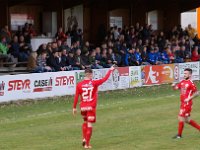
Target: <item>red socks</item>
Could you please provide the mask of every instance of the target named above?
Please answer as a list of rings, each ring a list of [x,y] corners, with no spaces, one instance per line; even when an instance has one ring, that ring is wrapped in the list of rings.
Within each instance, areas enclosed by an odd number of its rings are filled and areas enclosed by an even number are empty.
[[[89,145],[90,141],[92,134],[92,127],[87,127],[86,138],[86,145],[89,146],[90,144]]]
[[[178,136],[182,136],[182,132],[184,127],[184,122],[180,121],[179,123],[178,130]]]
[[[87,123],[84,122],[82,125],[82,133],[83,139],[86,139],[87,126]]]
[[[82,125],[82,131],[83,139],[87,140],[86,141],[86,145],[89,146],[91,137],[92,135],[92,125],[91,127],[89,126],[88,128],[88,123],[84,122]]]
[[[181,122],[179,122],[178,131],[178,136],[181,136],[182,134],[182,133],[184,126],[184,122],[179,121]],[[194,120],[190,120],[189,124],[200,131],[200,125],[197,124]]]
[[[197,124],[194,120],[190,120],[189,124],[195,128],[199,130],[200,130],[200,125]]]

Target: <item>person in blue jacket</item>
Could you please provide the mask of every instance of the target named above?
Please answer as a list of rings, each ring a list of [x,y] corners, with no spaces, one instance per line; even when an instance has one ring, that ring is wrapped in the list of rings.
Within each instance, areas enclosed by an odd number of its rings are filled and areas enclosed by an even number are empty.
[[[138,66],[142,64],[142,60],[140,50],[139,48],[136,48],[136,50],[134,54],[135,54],[136,64]]]
[[[131,49],[127,52],[129,53],[126,53],[125,62],[126,66],[138,66],[139,65],[139,61],[138,63],[136,57],[135,53],[135,49],[133,48],[129,48]]]
[[[151,48],[149,53],[148,54],[148,62],[153,65],[156,65],[156,56],[153,48]]]
[[[161,59],[162,63],[167,64],[169,64],[170,60],[168,54],[167,53],[167,49],[169,48],[165,48],[163,52],[161,54]]]

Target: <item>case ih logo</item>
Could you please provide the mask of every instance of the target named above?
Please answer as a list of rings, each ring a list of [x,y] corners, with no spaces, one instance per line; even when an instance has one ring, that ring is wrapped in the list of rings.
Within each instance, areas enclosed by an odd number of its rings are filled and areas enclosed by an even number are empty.
[[[34,87],[35,87],[33,91],[34,92],[39,92],[52,91],[52,78],[44,80],[35,80],[34,83]]]
[[[63,76],[59,77],[56,77],[56,82],[55,86],[63,86],[70,85],[74,85],[74,76]]]
[[[5,84],[5,82],[3,80],[0,84],[0,96],[4,96]]]
[[[8,86],[8,91],[21,91],[21,90],[25,92],[30,92],[30,85],[31,81],[28,79],[24,80],[15,80],[9,81],[8,85],[9,87]]]

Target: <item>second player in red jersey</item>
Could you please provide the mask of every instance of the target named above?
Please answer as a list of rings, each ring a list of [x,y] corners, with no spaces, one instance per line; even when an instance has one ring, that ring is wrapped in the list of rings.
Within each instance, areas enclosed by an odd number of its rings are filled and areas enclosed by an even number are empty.
[[[105,77],[99,80],[92,80],[93,73],[91,69],[86,69],[85,72],[85,79],[77,84],[75,98],[74,96],[73,113],[74,115],[76,112],[76,108],[78,101],[79,96],[81,97],[80,106],[81,114],[83,117],[84,122],[82,126],[83,138],[83,145],[85,149],[91,148],[90,144],[90,140],[92,133],[92,123],[95,123],[96,121],[96,115],[97,97],[98,87],[108,79],[111,73],[114,69],[114,67],[111,67],[107,73]]]
[[[181,104],[180,109],[179,116],[186,117],[190,116],[190,110],[191,112],[193,102],[192,99],[190,101],[186,102],[184,101],[189,97],[191,97],[196,91],[197,93],[197,89],[194,83],[190,80],[183,80],[175,86],[175,89],[180,89],[180,96]]]
[[[180,101],[181,101],[179,114],[178,117],[179,123],[178,130],[178,134],[173,138],[181,138],[182,136],[182,132],[184,127],[184,123],[187,123],[199,130],[200,130],[200,125],[198,125],[195,121],[190,119],[190,114],[192,110],[193,98],[194,98],[199,95],[197,89],[196,85],[191,81],[192,71],[190,68],[186,68],[184,71],[184,80],[183,80],[179,83],[175,85],[176,84],[171,85],[175,88],[173,89],[179,89],[180,91]]]

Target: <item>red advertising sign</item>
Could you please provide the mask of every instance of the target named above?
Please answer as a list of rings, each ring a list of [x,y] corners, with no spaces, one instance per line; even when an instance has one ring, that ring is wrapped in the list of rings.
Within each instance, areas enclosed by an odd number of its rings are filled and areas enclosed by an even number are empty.
[[[143,69],[143,70],[145,77],[145,82],[144,84],[148,85],[155,84],[170,83],[174,81],[174,64],[167,64],[167,65],[151,66],[145,66]]]

